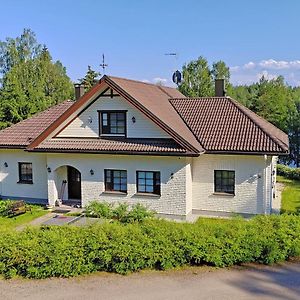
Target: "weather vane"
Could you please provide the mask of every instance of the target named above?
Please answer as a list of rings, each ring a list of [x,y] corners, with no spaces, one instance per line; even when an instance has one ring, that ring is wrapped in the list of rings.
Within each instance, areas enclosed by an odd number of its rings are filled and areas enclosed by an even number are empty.
[[[102,63],[100,64],[100,68],[101,66],[103,70],[103,74],[105,74],[105,68],[108,67],[108,64],[105,63],[105,57],[103,53],[102,55]]]

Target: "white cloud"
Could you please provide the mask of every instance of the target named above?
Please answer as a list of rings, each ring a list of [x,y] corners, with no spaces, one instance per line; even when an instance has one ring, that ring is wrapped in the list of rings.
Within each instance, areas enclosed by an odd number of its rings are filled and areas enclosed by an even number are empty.
[[[237,72],[240,68],[240,66],[232,66],[231,68],[230,66],[230,71],[233,72]]]
[[[168,81],[166,78],[156,77],[154,79],[153,77],[153,82],[156,83],[167,83]]]
[[[276,78],[280,75],[284,76],[288,83],[294,86],[300,86],[300,60],[290,60],[292,61],[284,60],[276,60],[271,58],[266,60],[256,61],[250,61],[242,65],[238,65],[230,67],[231,75],[231,80],[233,84],[250,84],[259,80],[263,76],[268,79],[272,79]]]
[[[255,68],[256,64],[253,62],[251,61],[247,63],[242,67],[245,69],[251,69]]]
[[[262,72],[256,74],[256,79],[258,80],[263,76],[265,77],[263,78],[270,80],[274,79],[278,77],[278,75],[269,73],[267,70],[263,70]]]
[[[269,59],[267,60],[261,60],[263,61],[259,62],[259,66],[264,67],[262,68],[273,69],[281,70],[284,69],[300,69],[300,60],[288,61],[280,60],[282,61],[277,61],[273,59]]]
[[[149,83],[151,82],[147,79],[142,79],[141,81],[145,83]]]

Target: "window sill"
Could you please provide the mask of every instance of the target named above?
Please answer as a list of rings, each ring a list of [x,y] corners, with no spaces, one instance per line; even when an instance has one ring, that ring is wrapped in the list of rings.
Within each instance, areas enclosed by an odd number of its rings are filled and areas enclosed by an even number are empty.
[[[223,192],[214,192],[213,195],[219,196],[234,197],[235,195],[236,194],[232,194]]]
[[[21,184],[33,184],[33,181],[19,181],[16,183]]]
[[[115,191],[105,191],[101,193],[104,195],[122,195],[126,196],[127,194],[127,192]]]
[[[100,138],[103,137],[126,137],[126,134],[100,134]]]
[[[148,197],[158,198],[162,196],[161,195],[150,193],[141,193],[139,192],[135,194],[135,196],[139,196]]]

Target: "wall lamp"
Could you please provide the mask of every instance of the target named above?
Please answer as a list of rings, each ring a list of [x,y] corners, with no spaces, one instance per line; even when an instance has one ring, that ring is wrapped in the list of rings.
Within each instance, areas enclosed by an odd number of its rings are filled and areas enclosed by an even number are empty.
[[[91,176],[95,175],[94,174],[94,170],[92,168],[90,171]]]
[[[90,123],[90,125],[93,121],[92,117],[90,115],[88,118],[88,123]]]
[[[8,168],[6,167],[8,167],[8,163],[6,162],[4,162],[4,167]]]
[[[48,167],[47,168],[48,173],[51,173],[51,169],[52,168]]]
[[[136,119],[133,115],[132,120],[132,122],[135,123],[136,121]]]

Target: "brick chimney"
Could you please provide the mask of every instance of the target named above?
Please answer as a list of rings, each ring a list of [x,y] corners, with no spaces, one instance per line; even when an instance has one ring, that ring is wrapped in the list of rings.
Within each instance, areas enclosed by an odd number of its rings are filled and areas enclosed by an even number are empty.
[[[222,97],[226,96],[225,83],[225,79],[215,79],[215,97]]]
[[[74,84],[75,92],[75,100],[77,100],[85,94],[85,89],[83,84],[77,83],[78,84]]]

